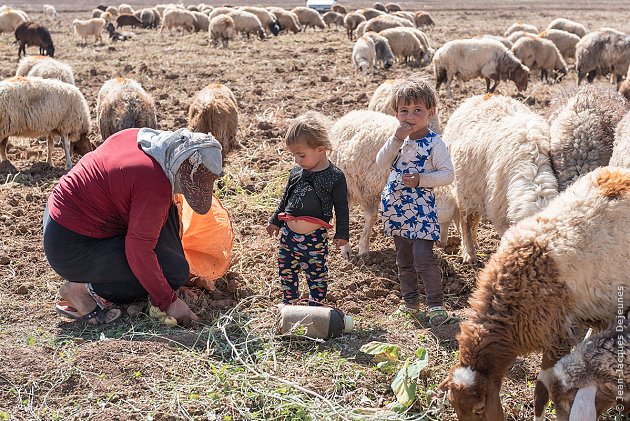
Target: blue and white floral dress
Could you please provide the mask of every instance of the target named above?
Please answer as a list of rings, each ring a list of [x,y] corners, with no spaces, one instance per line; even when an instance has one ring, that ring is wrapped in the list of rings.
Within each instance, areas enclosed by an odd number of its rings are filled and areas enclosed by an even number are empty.
[[[391,172],[381,196],[382,210],[382,216],[385,234],[391,236],[399,236],[413,240],[422,239],[436,241],[440,240],[440,228],[437,217],[435,196],[432,188],[415,187],[417,188],[405,187],[402,181],[402,175],[409,173],[422,173],[426,171],[425,164],[433,150],[433,139],[438,135],[431,131],[424,138],[412,140],[406,139],[392,164]]]

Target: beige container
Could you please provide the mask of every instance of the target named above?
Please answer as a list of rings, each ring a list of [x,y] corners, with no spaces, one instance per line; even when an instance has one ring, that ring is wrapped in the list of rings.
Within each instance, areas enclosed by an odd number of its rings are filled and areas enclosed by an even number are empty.
[[[328,307],[318,306],[287,305],[282,308],[280,312],[279,333],[284,334],[292,334],[297,337],[303,336],[311,338],[327,339],[338,336],[342,333],[347,333],[353,330],[353,318],[337,309]]]

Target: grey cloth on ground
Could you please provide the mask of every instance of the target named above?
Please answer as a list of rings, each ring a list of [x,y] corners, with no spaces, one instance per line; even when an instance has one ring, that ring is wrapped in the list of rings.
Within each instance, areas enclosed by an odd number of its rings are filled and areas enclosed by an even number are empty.
[[[174,193],[178,182],[175,176],[180,166],[185,160],[191,158],[194,173],[199,165],[204,165],[211,173],[222,176],[222,168],[221,145],[211,134],[192,132],[185,128],[179,129],[173,132],[157,130],[149,128],[143,128],[138,131],[137,141],[143,151],[155,159],[160,165],[169,179]]]

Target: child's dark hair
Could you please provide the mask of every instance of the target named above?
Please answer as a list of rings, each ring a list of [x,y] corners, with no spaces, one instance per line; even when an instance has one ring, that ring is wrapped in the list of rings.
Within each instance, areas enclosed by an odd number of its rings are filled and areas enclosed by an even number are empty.
[[[424,104],[429,109],[436,109],[437,103],[436,92],[426,79],[416,76],[411,77],[396,82],[392,88],[392,94],[389,105],[394,112],[397,112],[400,105],[407,105],[420,102]]]
[[[327,150],[332,150],[332,145],[329,138],[328,128],[330,124],[327,118],[323,115],[314,111],[309,111],[293,119],[285,135],[285,142],[287,146],[305,143],[310,148],[316,148],[322,146]]]

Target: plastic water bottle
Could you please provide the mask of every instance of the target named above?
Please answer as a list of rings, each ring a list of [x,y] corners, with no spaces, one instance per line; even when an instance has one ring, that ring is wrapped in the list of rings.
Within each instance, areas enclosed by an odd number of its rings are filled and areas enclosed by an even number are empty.
[[[347,333],[353,330],[353,318],[337,309],[328,307],[318,306],[287,305],[280,310],[279,332],[282,334],[291,334],[296,337],[304,336],[306,337],[323,339],[332,338],[338,336],[342,333]]]

